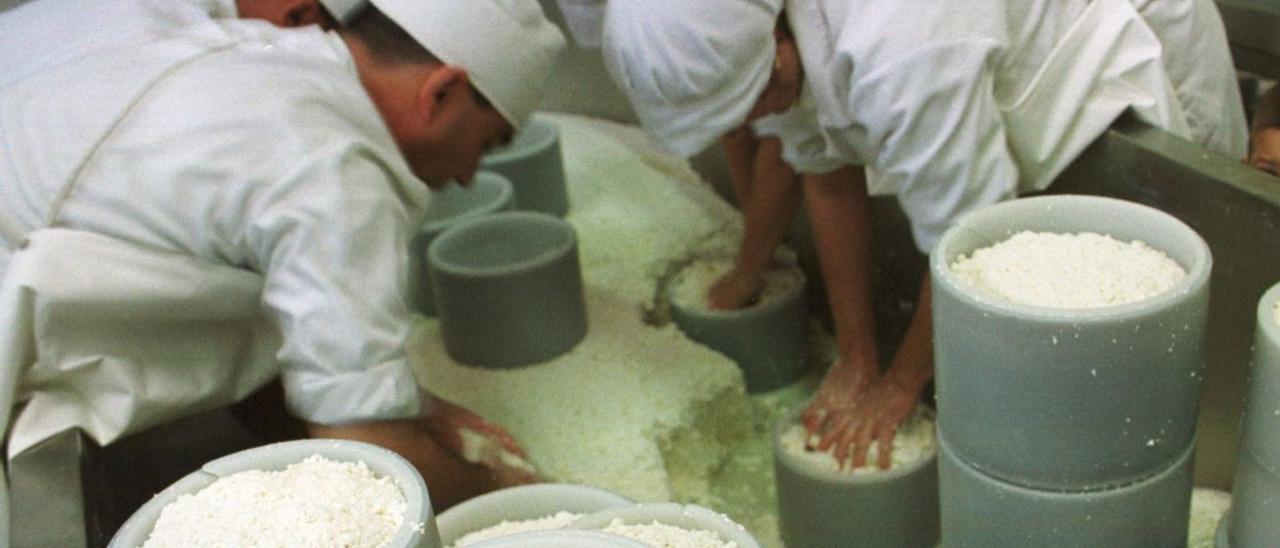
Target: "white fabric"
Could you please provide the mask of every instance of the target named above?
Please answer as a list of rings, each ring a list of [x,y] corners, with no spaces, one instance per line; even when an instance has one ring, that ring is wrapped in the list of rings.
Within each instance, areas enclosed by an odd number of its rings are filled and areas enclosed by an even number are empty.
[[[2,364],[6,381],[18,371],[21,408],[13,425],[8,448],[10,457],[69,427],[77,427],[101,443],[172,420],[176,410],[190,414],[236,402],[275,376],[273,353],[279,348],[279,336],[260,313],[261,276],[180,253],[156,251],[89,232],[49,229],[30,233],[26,246],[15,254],[6,278],[9,327],[26,336],[4,355],[17,359]]]
[[[1185,110],[1209,107],[1220,119],[1202,126],[1244,138],[1235,80],[1211,78],[1173,84],[1189,88],[1185,94],[1175,94],[1163,58],[1195,59],[1205,73],[1218,75],[1231,64],[1224,42],[1212,48],[1216,21],[1203,16],[1196,24],[1207,37],[1194,42],[1174,38],[1164,44],[1126,0],[1039,2],[949,2],[922,9],[914,4],[871,0],[827,0],[819,3],[789,1],[789,15],[818,106],[816,112],[827,150],[812,156],[817,168],[825,168],[833,156],[871,168],[870,191],[896,194],[912,222],[916,244],[929,251],[947,228],[963,214],[1024,192],[1042,189],[1127,108],[1150,123],[1210,146],[1233,139],[1212,140],[1190,128]],[[1175,0],[1166,4],[1202,2],[1198,0]]]
[[[607,70],[631,103],[643,128],[663,149],[688,158],[713,144],[724,134],[742,124],[769,80],[775,58],[776,44],[772,36],[783,0],[608,0],[602,48]]]
[[[570,33],[578,46],[582,48],[600,48],[602,41],[605,9],[607,0],[558,0],[558,6]]]
[[[0,14],[0,87],[73,59],[82,54],[126,43],[141,33],[152,33],[207,22],[212,18],[233,18],[239,15],[234,0],[35,0]]]
[[[565,47],[565,39],[560,30],[548,20],[536,0],[372,0],[372,4],[394,21],[443,62],[465,68],[473,84],[515,128],[520,128],[537,107],[546,88],[550,72]]]
[[[240,386],[281,371],[291,412],[302,419],[327,424],[417,415],[420,405],[402,346],[412,319],[405,303],[408,240],[429,193],[412,175],[360,83],[349,53],[340,39],[315,28],[288,31],[232,20],[203,25],[179,37],[137,41],[94,55],[84,55],[0,90],[0,234],[9,249],[39,228],[53,226],[100,234],[138,247],[181,254],[263,275],[260,305],[265,317],[282,332],[284,343],[270,362],[253,361],[238,375],[191,372]],[[61,347],[53,346],[44,354],[53,357],[39,378],[24,379],[24,396],[34,402],[45,392],[56,405],[25,407],[14,439],[32,439],[21,428],[50,432],[70,426],[93,427],[104,444],[165,414],[175,418],[189,413],[196,396],[153,402],[156,387],[120,361],[103,360],[89,367],[80,357],[63,363]],[[109,276],[89,261],[57,271],[69,276]],[[57,395],[73,384],[104,393],[57,399]],[[136,424],[125,404],[154,406]],[[117,406],[85,407],[95,397],[115,399]],[[117,273],[122,283],[148,272],[133,270]],[[163,340],[153,340],[158,360],[164,360]],[[191,348],[189,339],[174,338],[173,348]]]
[[[360,9],[368,5],[367,0],[319,0],[320,4],[341,24],[347,23],[358,13]]]
[[[1099,0],[1012,1],[788,0],[785,8],[805,68],[806,88],[800,104],[773,120],[756,124],[756,133],[782,136],[784,157],[800,172],[825,172],[845,164],[867,165],[872,194],[896,194],[911,221],[916,245],[927,252],[953,222],[966,213],[1028,191],[1040,190],[1128,108],[1150,123],[1234,157],[1242,157],[1246,133],[1221,23],[1210,0]],[[682,38],[692,19],[720,24],[694,8],[675,4],[658,15],[634,9],[629,24],[646,32],[605,38],[607,54],[611,41],[642,40],[651,51],[625,59],[628,72],[657,75],[654,89],[687,85],[686,71],[713,71],[729,64],[691,63],[692,69],[670,69],[688,49]],[[708,143],[697,112],[666,123]],[[641,119],[673,112],[632,98]],[[759,39],[759,30],[723,39],[723,43],[749,43]],[[673,139],[659,131],[658,139]],[[714,127],[717,138],[725,128]]]

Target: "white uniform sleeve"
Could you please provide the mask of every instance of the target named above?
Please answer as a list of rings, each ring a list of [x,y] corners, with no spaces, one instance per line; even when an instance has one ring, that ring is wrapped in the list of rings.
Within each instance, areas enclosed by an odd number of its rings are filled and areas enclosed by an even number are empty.
[[[753,133],[758,136],[778,137],[782,146],[782,159],[798,173],[826,173],[837,169],[847,164],[856,164],[860,163],[831,153],[825,138],[821,131],[814,102],[807,90],[798,99],[793,107],[784,112],[763,117],[752,124]]]
[[[1015,196],[1019,174],[1006,142],[1003,120],[994,98],[990,55],[993,45],[979,41],[957,42],[917,50],[886,63],[858,69],[851,81],[847,104],[858,123],[842,132],[852,148],[865,158],[871,158],[881,188],[894,189],[911,224],[917,247],[928,253],[950,226],[964,214]]]
[[[315,158],[256,196],[248,241],[266,279],[263,298],[268,314],[277,320],[284,338],[279,357],[283,364],[282,378],[291,412],[302,419],[323,424],[416,416],[420,409],[417,386],[403,350],[411,322],[406,300],[408,233],[412,216],[404,199],[397,192],[390,171],[369,152],[350,145],[344,152],[316,151]]]

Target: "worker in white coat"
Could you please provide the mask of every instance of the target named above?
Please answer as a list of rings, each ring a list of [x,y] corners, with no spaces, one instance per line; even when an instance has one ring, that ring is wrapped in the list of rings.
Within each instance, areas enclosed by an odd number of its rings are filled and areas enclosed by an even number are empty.
[[[1111,0],[932,2],[869,0],[609,0],[603,36],[605,63],[651,137],[677,154],[692,155],[743,124],[772,113],[789,119],[778,126],[785,158],[803,177],[810,215],[831,234],[859,237],[849,218],[866,211],[867,193],[895,194],[910,221],[917,246],[926,253],[961,215],[1026,192],[1042,190],[1091,142],[1127,110],[1150,123],[1232,157],[1243,157],[1246,141],[1242,109],[1221,21],[1211,0]],[[927,277],[905,342],[882,376],[872,360],[840,361],[828,371],[805,424],[820,437],[819,446],[862,465],[870,441],[880,442],[880,466],[887,466],[895,426],[908,415],[933,371]],[[870,302],[840,295],[868,285],[870,268],[865,245],[817,238],[831,301]]]
[[[10,456],[67,428],[79,428],[101,445],[164,422],[236,401],[276,376],[282,377],[289,412],[306,421],[311,435],[371,441],[396,450],[418,466],[429,483],[434,504],[441,508],[484,490],[532,479],[526,470],[505,465],[498,454],[479,465],[460,460],[463,429],[489,434],[517,455],[521,451],[499,426],[418,389],[403,346],[412,320],[406,302],[409,241],[433,187],[471,180],[483,152],[506,141],[529,118],[565,40],[532,0],[375,0],[340,32],[281,28],[235,20],[213,19],[70,59],[0,88],[0,257],[5,268],[0,304],[6,324],[0,364],[18,403],[7,443]]]
[[[259,20],[282,27],[294,27],[317,24],[330,29],[350,18],[366,0],[32,0],[0,15],[0,83],[0,87],[80,55],[124,43],[143,32],[152,33],[181,28],[213,18],[238,18]]]

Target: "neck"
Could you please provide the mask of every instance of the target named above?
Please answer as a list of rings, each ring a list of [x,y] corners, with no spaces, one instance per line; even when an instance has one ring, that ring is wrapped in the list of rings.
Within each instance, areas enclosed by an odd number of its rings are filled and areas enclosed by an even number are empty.
[[[425,66],[410,64],[393,64],[381,62],[361,40],[346,35],[342,36],[351,53],[362,85],[376,107],[384,122],[398,143],[403,141],[415,117],[417,93],[425,76]]]

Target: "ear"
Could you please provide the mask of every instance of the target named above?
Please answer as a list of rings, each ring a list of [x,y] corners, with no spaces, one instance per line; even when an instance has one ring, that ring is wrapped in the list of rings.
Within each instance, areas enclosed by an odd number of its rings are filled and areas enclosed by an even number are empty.
[[[466,71],[462,68],[450,65],[436,65],[421,84],[417,98],[417,112],[424,124],[428,125],[440,118],[442,114],[464,94],[469,92],[468,77]]]

